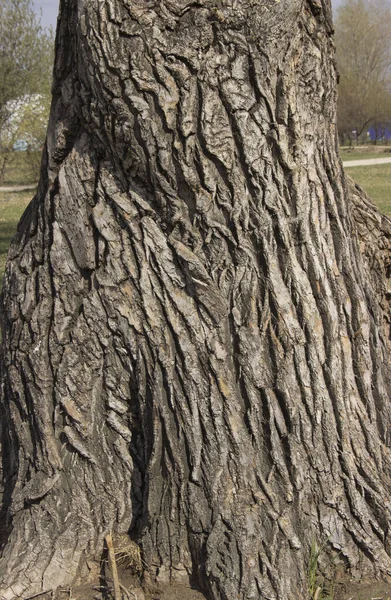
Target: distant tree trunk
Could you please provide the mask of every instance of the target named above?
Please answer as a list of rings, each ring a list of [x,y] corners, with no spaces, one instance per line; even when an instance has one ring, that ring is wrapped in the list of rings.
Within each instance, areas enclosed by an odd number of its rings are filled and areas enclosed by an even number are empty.
[[[71,583],[103,546],[104,535],[112,528],[129,534],[140,544],[149,573],[161,580],[191,577],[211,600],[306,598],[309,557],[312,540],[326,544],[319,568],[326,570],[336,559],[353,576],[391,574],[390,536],[391,506],[389,308],[390,224],[344,176],[336,147],[334,54],[330,0],[199,0],[107,0],[103,2],[62,0],[58,33],[53,106],[39,191],[23,217],[10,251],[3,293],[3,361],[2,384],[4,488],[3,508],[9,530],[1,564],[0,596],[8,600]]]

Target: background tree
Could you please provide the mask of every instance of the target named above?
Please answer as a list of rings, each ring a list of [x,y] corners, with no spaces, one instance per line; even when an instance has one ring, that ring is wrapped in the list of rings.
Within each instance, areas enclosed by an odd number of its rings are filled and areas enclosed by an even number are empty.
[[[335,22],[335,40],[337,52],[337,65],[340,76],[338,91],[338,131],[341,139],[352,139],[352,132],[356,131],[357,138],[365,134],[372,124],[391,121],[391,42],[389,34],[391,27],[391,3],[387,0],[346,0],[337,10]]]
[[[107,530],[127,531],[140,546],[149,575],[164,580],[192,577],[211,600],[306,598],[307,571],[314,539],[326,547],[318,566],[328,572],[335,561],[354,578],[390,573],[391,471],[390,434],[390,313],[387,277],[390,271],[390,224],[345,177],[337,152],[335,112],[336,88],[331,9],[329,1],[206,0],[194,3],[186,1],[109,0],[105,2],[62,0],[57,39],[54,92],[47,144],[38,193],[23,217],[11,248],[3,289],[2,436],[5,487],[2,504],[8,530],[0,566],[0,595],[7,600],[70,584],[89,559],[100,553]]]
[[[15,142],[24,139],[33,161],[32,167],[36,169],[36,156],[32,152],[34,147],[43,145],[45,138],[50,105],[54,44],[53,33],[50,28],[43,28],[34,10],[31,0],[0,0],[0,183],[4,177],[5,170],[13,155]],[[29,119],[27,114],[35,114],[38,110],[39,116],[35,119]],[[41,98],[37,109],[37,94]],[[27,143],[29,139],[34,140],[32,144]],[[19,127],[23,123],[23,131]],[[15,118],[15,110],[18,114]],[[23,118],[19,118],[23,112]]]

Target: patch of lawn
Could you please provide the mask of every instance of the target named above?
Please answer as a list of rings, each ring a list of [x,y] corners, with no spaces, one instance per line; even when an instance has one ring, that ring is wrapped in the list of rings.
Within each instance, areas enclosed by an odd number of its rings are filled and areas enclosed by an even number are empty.
[[[355,147],[344,146],[340,147],[340,156],[343,161],[356,160],[361,160],[379,158],[391,158],[391,146],[377,145],[368,145],[366,146],[353,146]]]
[[[4,180],[1,185],[3,186],[24,185],[28,185],[37,183],[39,175],[39,166],[41,155],[40,151],[28,153],[20,151],[22,152],[14,152],[11,154],[9,162],[6,168]]]
[[[34,195],[34,191],[12,192],[0,192],[0,288],[1,290],[5,265],[9,244],[16,231],[17,225],[22,214]]]
[[[346,170],[347,174],[351,177],[361,186],[383,214],[391,217],[391,163],[381,165],[350,167]]]

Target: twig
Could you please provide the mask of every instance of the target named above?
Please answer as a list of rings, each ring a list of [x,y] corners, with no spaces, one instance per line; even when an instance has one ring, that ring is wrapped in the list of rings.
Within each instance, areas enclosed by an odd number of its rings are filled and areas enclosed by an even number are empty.
[[[119,579],[114,550],[112,536],[111,532],[105,536],[106,545],[107,545],[110,562],[113,578],[114,592],[114,596],[115,600],[121,600],[121,596]]]
[[[28,597],[26,600],[32,600],[46,594],[51,593],[52,597],[52,590],[48,590],[40,592]]]
[[[120,584],[120,589],[124,592],[125,596],[131,600],[132,598],[136,598],[136,596],[132,591],[127,589],[124,585]]]

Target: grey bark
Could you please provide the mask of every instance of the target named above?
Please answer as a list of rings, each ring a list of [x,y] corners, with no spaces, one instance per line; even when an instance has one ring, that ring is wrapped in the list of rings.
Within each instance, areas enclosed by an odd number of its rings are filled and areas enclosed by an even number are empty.
[[[5,481],[3,505],[9,532],[2,559],[0,593],[6,600],[67,584],[86,573],[88,559],[100,553],[107,531],[129,532],[140,545],[150,576],[163,580],[191,577],[211,600],[305,598],[311,541],[326,542],[321,568],[327,570],[336,558],[351,576],[391,574],[390,537],[390,456],[389,273],[390,224],[345,177],[337,152],[335,132],[336,81],[330,2],[313,0],[119,1],[61,0],[53,104],[39,191],[22,219],[10,251],[3,295],[2,437]]]

